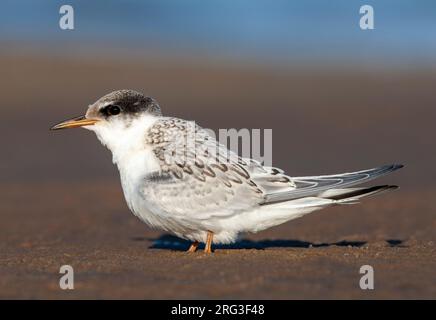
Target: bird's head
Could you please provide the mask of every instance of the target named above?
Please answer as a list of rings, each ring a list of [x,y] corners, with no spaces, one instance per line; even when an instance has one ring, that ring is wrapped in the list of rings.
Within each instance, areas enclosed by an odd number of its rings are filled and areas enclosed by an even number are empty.
[[[102,97],[88,107],[85,115],[67,120],[53,126],[50,130],[57,130],[61,129],[82,127],[96,132],[100,129],[108,129],[123,128],[130,126],[132,122],[145,116],[161,116],[161,111],[159,105],[153,98],[145,96],[138,92],[131,90],[117,90]]]
[[[119,90],[110,93],[102,97],[88,107],[85,115],[64,121],[52,127],[51,130],[55,130],[81,127],[95,132],[99,140],[113,152],[128,147],[128,145],[135,145],[137,139],[143,139],[144,130],[147,128],[162,115],[159,105],[154,99],[132,90]]]

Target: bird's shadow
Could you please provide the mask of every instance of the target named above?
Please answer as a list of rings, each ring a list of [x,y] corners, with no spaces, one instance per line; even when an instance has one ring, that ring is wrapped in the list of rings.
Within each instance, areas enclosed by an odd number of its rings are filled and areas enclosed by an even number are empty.
[[[269,248],[313,248],[334,246],[347,247],[360,247],[368,243],[364,241],[349,241],[345,240],[332,243],[314,243],[306,241],[296,240],[287,240],[283,239],[269,240],[270,239],[255,241],[246,239],[242,239],[232,244],[224,245],[214,245],[214,249],[256,249],[261,250]],[[151,249],[163,249],[180,251],[184,251],[188,249],[191,243],[188,241],[169,234],[165,234],[155,238],[135,237],[131,239],[134,241],[152,241]],[[402,247],[403,240],[391,239],[386,241],[390,247]],[[200,248],[203,246],[201,243]]]

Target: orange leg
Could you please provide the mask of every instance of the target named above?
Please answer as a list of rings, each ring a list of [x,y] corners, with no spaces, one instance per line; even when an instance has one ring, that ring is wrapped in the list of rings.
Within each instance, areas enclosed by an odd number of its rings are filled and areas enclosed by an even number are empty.
[[[187,251],[188,253],[192,253],[196,251],[199,245],[199,242],[198,241],[194,241],[191,245]]]
[[[214,236],[213,232],[209,231],[208,230],[207,237],[207,238],[205,246],[204,252],[209,254],[212,253],[212,248],[213,234]]]

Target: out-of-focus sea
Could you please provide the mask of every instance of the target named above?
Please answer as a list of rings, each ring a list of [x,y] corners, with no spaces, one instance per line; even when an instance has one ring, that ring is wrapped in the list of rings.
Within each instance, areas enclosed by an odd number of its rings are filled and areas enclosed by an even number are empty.
[[[436,1],[389,0],[377,1],[337,0],[332,1],[316,0],[295,1],[239,0],[183,0],[150,0],[146,1],[134,0],[118,1],[114,0],[90,1],[82,0],[58,1],[2,0],[0,15],[0,43],[31,44],[33,48],[47,49],[52,53],[78,50],[78,47],[99,48],[98,53],[104,55],[104,50],[122,49],[129,53],[160,53],[170,55],[183,55],[244,60],[283,64],[290,62],[315,61],[358,64],[403,65],[434,65],[436,61]],[[75,22],[75,31],[64,31],[59,28],[59,8],[64,4],[70,4],[74,8]],[[360,7],[366,4],[373,5],[375,29],[363,31],[359,28]]]

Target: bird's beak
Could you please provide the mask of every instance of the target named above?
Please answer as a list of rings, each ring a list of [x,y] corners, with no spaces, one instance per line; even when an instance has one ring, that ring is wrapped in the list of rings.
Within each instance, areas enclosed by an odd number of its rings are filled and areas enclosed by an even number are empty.
[[[84,116],[80,116],[72,119],[67,120],[53,126],[50,130],[56,130],[70,128],[74,128],[93,125],[100,120],[96,119],[89,119]]]

